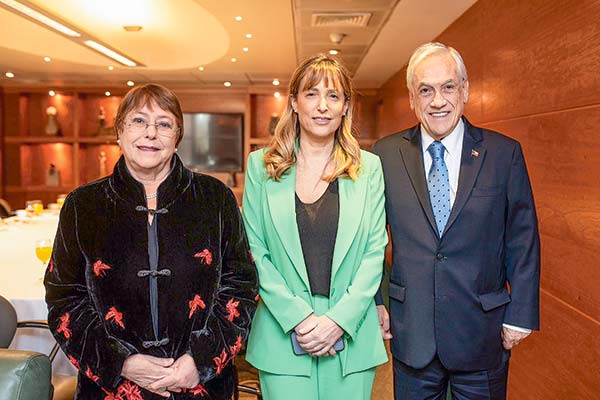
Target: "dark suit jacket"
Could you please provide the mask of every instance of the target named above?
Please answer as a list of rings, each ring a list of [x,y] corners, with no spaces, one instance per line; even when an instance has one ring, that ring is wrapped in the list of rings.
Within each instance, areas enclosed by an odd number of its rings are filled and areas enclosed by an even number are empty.
[[[498,133],[474,127],[464,117],[465,129],[457,195],[442,237],[438,237],[428,193],[424,168],[419,125],[378,141],[372,151],[380,156],[384,170],[386,190],[386,210],[393,243],[393,262],[389,292],[393,356],[414,368],[423,368],[438,354],[443,365],[454,370],[474,370],[494,368],[500,362],[502,353],[501,332],[503,323],[539,330],[539,236],[532,192],[521,148],[518,142]]]

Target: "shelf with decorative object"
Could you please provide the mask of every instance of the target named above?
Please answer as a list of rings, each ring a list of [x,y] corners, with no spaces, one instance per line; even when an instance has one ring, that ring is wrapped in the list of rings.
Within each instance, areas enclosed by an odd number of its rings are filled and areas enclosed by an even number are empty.
[[[50,96],[47,90],[10,88],[4,90],[3,103],[5,115],[2,139],[4,149],[2,182],[4,197],[16,208],[22,208],[26,200],[34,197],[46,203],[56,201],[56,193],[66,193],[78,186],[99,178],[101,172],[110,173],[119,153],[115,135],[112,127],[115,115],[122,96],[105,96],[104,91],[96,90],[56,90],[55,96]],[[101,152],[104,152],[106,160],[101,168]]]

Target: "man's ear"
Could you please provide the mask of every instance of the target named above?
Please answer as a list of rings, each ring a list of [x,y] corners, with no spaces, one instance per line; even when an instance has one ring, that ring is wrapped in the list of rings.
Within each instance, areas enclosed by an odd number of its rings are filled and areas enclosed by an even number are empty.
[[[463,84],[463,89],[464,93],[463,98],[464,96],[464,103],[466,104],[468,100],[469,92],[469,81],[467,80],[465,80]]]
[[[415,109],[414,104],[414,97],[413,93],[409,88],[409,101],[411,110],[413,110]]]

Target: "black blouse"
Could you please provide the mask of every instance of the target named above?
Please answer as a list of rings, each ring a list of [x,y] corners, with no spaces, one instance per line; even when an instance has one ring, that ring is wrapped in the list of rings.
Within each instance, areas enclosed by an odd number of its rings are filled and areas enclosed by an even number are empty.
[[[338,226],[339,212],[339,200],[337,180],[330,184],[322,196],[312,204],[303,203],[296,194],[296,218],[305,262],[312,294],[329,297],[332,263]]]

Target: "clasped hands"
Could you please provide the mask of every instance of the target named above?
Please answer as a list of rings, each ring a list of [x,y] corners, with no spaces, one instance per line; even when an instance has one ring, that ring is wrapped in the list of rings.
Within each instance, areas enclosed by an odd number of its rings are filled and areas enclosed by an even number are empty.
[[[149,391],[166,398],[170,397],[171,392],[180,392],[184,389],[188,389],[197,386],[199,382],[199,378],[197,369],[193,359],[189,354],[185,354],[176,360],[172,358],[162,358],[139,354],[135,354],[127,358],[123,365],[121,375],[141,387]]]
[[[335,343],[344,333],[343,329],[326,315],[318,316],[311,314],[299,324],[295,328],[299,345],[309,354],[316,357],[325,356],[334,356],[337,352],[332,348]]]

